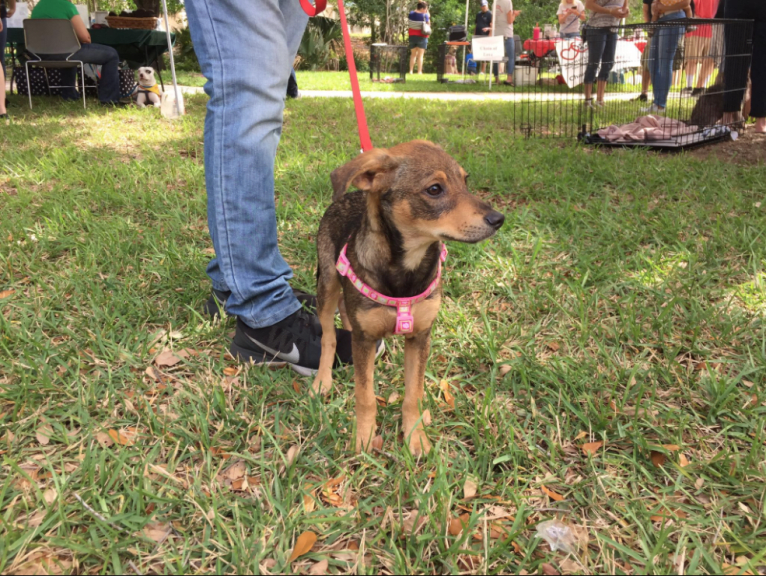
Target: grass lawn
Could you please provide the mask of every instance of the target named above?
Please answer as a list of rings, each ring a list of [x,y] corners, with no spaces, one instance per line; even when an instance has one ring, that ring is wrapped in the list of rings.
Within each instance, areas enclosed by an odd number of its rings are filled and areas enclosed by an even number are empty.
[[[418,462],[398,442],[403,378],[402,342],[393,339],[376,367],[383,452],[356,457],[353,452],[352,370],[337,371],[334,394],[321,403],[306,395],[311,381],[288,372],[238,366],[224,354],[234,321],[212,324],[197,313],[210,288],[203,269],[212,251],[206,224],[202,136],[205,96],[187,98],[188,116],[173,124],[152,110],[82,110],[75,104],[38,104],[31,114],[15,96],[14,123],[0,127],[0,514],[0,572],[147,573],[351,572],[370,573],[754,573],[766,570],[765,488],[766,278],[766,167],[727,157],[596,150],[561,141],[512,138],[501,102],[368,101],[373,141],[382,147],[421,136],[438,142],[464,165],[474,189],[508,216],[497,237],[477,246],[451,244],[445,275],[445,302],[435,329],[426,385],[433,452]],[[277,168],[277,213],[283,253],[295,270],[294,286],[310,290],[314,284],[314,234],[331,196],[328,173],[357,152],[351,101],[302,99],[288,103]],[[535,535],[539,522],[558,518],[573,533],[572,554],[554,551]],[[291,561],[291,552],[308,550],[306,531],[318,536],[311,551]]]

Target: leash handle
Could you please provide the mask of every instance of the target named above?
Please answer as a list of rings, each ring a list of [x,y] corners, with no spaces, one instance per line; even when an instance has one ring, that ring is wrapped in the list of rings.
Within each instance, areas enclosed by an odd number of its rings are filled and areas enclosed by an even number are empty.
[[[313,5],[307,0],[300,0],[301,6],[306,14],[310,17],[316,16],[325,10],[327,2],[327,0],[315,0],[315,4]]]
[[[367,152],[373,148],[369,134],[369,130],[359,85],[352,46],[349,32],[343,0],[338,0],[338,9],[340,17],[344,41],[344,45],[347,61],[352,89],[355,111],[357,120],[360,143],[362,152]],[[318,2],[327,0],[316,0]]]

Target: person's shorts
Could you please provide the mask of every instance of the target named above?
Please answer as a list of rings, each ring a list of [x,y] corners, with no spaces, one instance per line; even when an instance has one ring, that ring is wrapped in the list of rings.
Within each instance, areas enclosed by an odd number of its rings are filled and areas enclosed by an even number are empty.
[[[641,64],[642,72],[649,72],[649,59],[651,43],[652,38],[648,38],[647,43],[641,55],[641,59],[640,60]]]
[[[416,48],[427,49],[428,38],[421,36],[409,36],[409,49]]]
[[[711,44],[711,38],[709,38],[698,36],[688,36],[685,38],[686,46],[686,57],[688,62],[695,63],[708,56]]]

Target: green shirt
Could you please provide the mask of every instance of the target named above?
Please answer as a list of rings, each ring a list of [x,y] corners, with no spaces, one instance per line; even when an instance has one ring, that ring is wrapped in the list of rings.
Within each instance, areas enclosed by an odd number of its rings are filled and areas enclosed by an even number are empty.
[[[63,19],[70,20],[79,13],[76,7],[68,0],[39,0],[31,14],[31,19]]]

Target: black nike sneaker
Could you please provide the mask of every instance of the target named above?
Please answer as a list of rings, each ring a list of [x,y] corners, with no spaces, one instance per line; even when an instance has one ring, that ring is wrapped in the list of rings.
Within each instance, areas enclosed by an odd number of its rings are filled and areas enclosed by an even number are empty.
[[[216,319],[220,316],[231,293],[229,292],[224,292],[213,289],[211,295],[202,307],[202,313],[212,319]],[[317,304],[316,296],[299,290],[293,289],[294,295],[305,309],[312,313],[316,314]]]
[[[318,369],[321,353],[321,342],[322,328],[317,317],[302,309],[270,327],[253,329],[238,318],[235,335],[230,347],[231,354],[237,359],[261,365],[280,367],[287,365],[303,376],[313,375]],[[336,356],[334,367],[352,363],[352,347],[351,332],[336,328]]]

